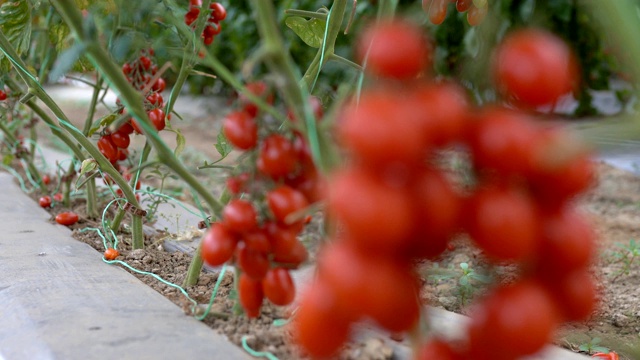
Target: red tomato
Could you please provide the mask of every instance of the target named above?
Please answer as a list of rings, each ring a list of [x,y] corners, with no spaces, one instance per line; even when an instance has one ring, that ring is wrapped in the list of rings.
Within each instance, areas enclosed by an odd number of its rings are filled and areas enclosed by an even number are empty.
[[[130,138],[128,134],[125,134],[120,132],[116,132],[110,135],[111,142],[119,148],[121,148],[125,149],[129,147],[130,143]]]
[[[490,108],[483,111],[479,115],[469,131],[469,141],[474,163],[481,170],[489,169],[495,171],[500,175],[511,175],[515,174],[525,176],[531,173],[533,165],[532,153],[535,143],[536,129],[523,114],[500,108]]]
[[[413,167],[424,159],[426,141],[425,134],[421,131],[422,125],[422,109],[416,108],[416,102],[406,94],[396,92],[391,94],[387,91],[365,91],[361,96],[358,104],[352,102],[343,109],[338,121],[337,136],[340,143],[368,166],[377,167],[387,167],[392,164],[404,164]]]
[[[39,198],[39,205],[44,208],[48,208],[51,206],[52,200],[50,196],[44,196]]]
[[[537,352],[548,342],[552,339],[553,333],[558,323],[555,305],[545,289],[534,281],[524,281],[512,285],[500,287],[491,294],[480,303],[473,314],[469,331],[469,341],[470,353],[480,355],[476,358],[505,359],[514,359]]]
[[[562,315],[566,321],[580,321],[587,320],[595,309],[597,292],[595,283],[593,277],[589,273],[587,269],[581,269],[567,274],[558,274],[552,279],[548,278],[543,280],[543,282],[558,306]]]
[[[468,113],[468,101],[463,89],[459,85],[448,82],[444,82],[420,87],[411,94],[411,100],[415,102],[412,106],[420,120],[420,129],[427,140],[427,145],[443,146],[453,142],[461,140],[467,124]]]
[[[510,187],[487,186],[477,190],[470,202],[467,223],[469,233],[472,239],[491,257],[501,260],[522,260],[532,256],[537,244],[539,225],[539,221],[533,201],[524,193]]]
[[[349,337],[352,318],[350,314],[340,310],[336,298],[330,288],[319,280],[312,285],[301,296],[300,304],[293,321],[293,329],[292,334],[296,342],[311,356],[317,358],[328,358],[336,354]]]
[[[266,275],[262,280],[262,287],[265,295],[274,305],[283,306],[290,304],[294,300],[295,294],[295,287],[288,270],[283,268],[273,268],[268,271]]]
[[[134,130],[130,122],[125,122],[116,132],[128,135],[129,135],[134,132]]]
[[[421,346],[417,354],[414,359],[417,360],[457,360],[462,358],[452,347],[452,345],[445,341],[440,339],[434,339],[429,341],[425,344]]]
[[[151,60],[147,57],[145,56],[141,56],[139,59],[139,61],[141,65],[145,70],[149,70],[152,64]]]
[[[55,218],[56,222],[62,225],[69,226],[75,224],[79,219],[78,215],[75,213],[70,211],[68,212],[63,212],[58,214]]]
[[[158,78],[154,83],[152,86],[152,90],[156,92],[162,92],[164,91],[166,87],[166,83],[164,79],[162,78]]]
[[[564,274],[579,269],[586,268],[594,256],[596,248],[594,231],[585,217],[572,206],[565,206],[559,209],[544,213],[542,219],[542,232],[539,244],[537,261],[539,270],[551,279],[555,279],[560,274]]]
[[[409,194],[403,189],[393,188],[373,178],[370,173],[356,169],[348,169],[336,172],[330,182],[327,203],[327,209],[330,215],[336,218],[343,227],[349,238],[361,248],[377,252],[397,251],[407,244],[409,236],[413,229],[413,203]]]
[[[229,177],[226,182],[226,187],[232,194],[237,195],[243,192],[246,184],[250,177],[249,173],[242,173],[241,175]]]
[[[222,214],[222,219],[227,229],[238,234],[246,233],[256,229],[258,224],[257,219],[257,213],[250,201],[235,199],[229,202],[224,208]]]
[[[202,240],[201,249],[201,256],[206,263],[211,266],[218,266],[223,264],[228,261],[232,257],[236,247],[237,240],[225,226],[219,223],[214,223],[207,232]]]
[[[404,331],[412,327],[417,322],[419,314],[419,305],[417,291],[417,283],[410,273],[409,268],[405,268],[385,257],[372,257],[351,246],[346,239],[341,239],[325,247],[319,255],[318,262],[318,274],[333,292],[340,307],[354,316],[368,315],[388,330],[397,332]]]
[[[258,170],[264,174],[274,179],[279,179],[285,177],[290,174],[295,170],[297,163],[297,155],[292,143],[288,139],[281,135],[277,134],[273,134],[266,138],[263,142],[260,149],[259,156],[256,163]]]
[[[297,233],[300,231],[295,227],[288,227],[280,226],[274,223],[267,223],[266,225],[274,261],[279,263],[290,264],[296,266],[307,260],[308,256],[308,253],[306,249],[297,238]]]
[[[267,200],[268,206],[277,221],[284,224],[287,216],[291,214],[306,208],[309,204],[303,193],[300,192],[286,185],[282,185],[267,193]]]
[[[115,260],[119,255],[119,253],[116,249],[112,248],[109,248],[105,250],[104,254],[104,258],[109,261]]]
[[[446,17],[447,13],[447,8],[449,1],[447,0],[433,0],[430,7],[428,15],[429,15],[429,19],[433,24],[438,25],[442,24]]]
[[[255,318],[259,316],[262,303],[264,297],[260,280],[254,280],[245,274],[241,274],[239,280],[238,289],[239,301],[245,311],[245,314],[250,318]]]
[[[555,35],[540,29],[524,29],[508,34],[496,50],[493,66],[494,79],[499,90],[503,93],[511,96],[524,105],[532,107],[553,103],[561,96],[569,92],[575,87],[579,74],[576,62],[568,46]]]
[[[416,179],[412,188],[414,208],[414,232],[407,254],[413,257],[422,257],[431,258],[439,255],[444,251],[450,238],[460,227],[459,219],[462,208],[462,198],[456,192],[451,184],[439,170],[424,170]]]
[[[267,253],[271,252],[271,245],[267,234],[265,229],[254,230],[254,231],[243,234],[243,241],[246,246],[251,249],[258,252]]]
[[[458,12],[464,12],[468,10],[473,4],[473,0],[457,0],[456,3],[456,8]]]
[[[210,4],[211,13],[211,17],[215,23],[223,20],[226,18],[227,14],[225,7],[221,4],[217,2],[214,2]]]
[[[118,160],[117,149],[111,140],[110,136],[103,136],[97,141],[97,146],[100,151],[109,161],[113,162]]]
[[[128,75],[131,73],[132,69],[131,65],[129,63],[125,63],[124,65],[123,63],[122,70],[123,74]]]
[[[274,96],[266,83],[262,81],[258,81],[245,84],[248,91],[264,100],[269,104],[273,104],[274,100]],[[257,115],[258,111],[258,107],[251,100],[247,98],[245,94],[241,93],[239,96],[239,101],[245,112],[246,112],[253,118]]]
[[[619,360],[619,355],[615,352],[611,351],[607,353],[605,353],[599,352],[592,355],[592,358],[608,360]]]
[[[57,202],[62,202],[63,200],[63,194],[61,193],[56,193],[55,195],[54,193],[53,199]]]
[[[49,185],[51,181],[50,175],[46,174],[42,176],[42,183],[45,185]]]
[[[237,263],[241,270],[248,276],[255,280],[260,280],[264,278],[270,267],[270,263],[266,253],[253,250],[253,249],[241,242],[237,249]]]
[[[149,118],[156,130],[160,131],[164,129],[166,125],[165,120],[165,115],[163,110],[159,108],[155,108],[147,113]]]
[[[378,23],[366,29],[358,41],[356,51],[358,59],[366,63],[365,70],[374,75],[397,79],[410,79],[417,76],[431,64],[431,50],[422,30],[413,24],[396,20],[390,22]]]
[[[252,149],[256,146],[258,138],[258,129],[257,124],[254,118],[246,112],[242,111],[236,111],[228,114],[223,121],[223,133],[232,145],[239,149],[246,150]]]

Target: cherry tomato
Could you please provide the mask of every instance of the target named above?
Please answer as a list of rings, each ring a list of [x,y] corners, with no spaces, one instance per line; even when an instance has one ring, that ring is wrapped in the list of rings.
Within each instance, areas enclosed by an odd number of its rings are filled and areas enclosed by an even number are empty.
[[[301,296],[299,307],[293,320],[293,329],[292,333],[295,340],[308,354],[316,358],[329,358],[336,353],[349,338],[352,316],[348,312],[340,311],[336,298],[329,286],[317,280],[313,285],[308,288]]]
[[[291,141],[279,134],[273,134],[266,138],[262,143],[256,164],[259,171],[268,176],[274,179],[279,179],[285,177],[290,174],[295,170],[297,163],[297,155]]]
[[[507,35],[496,51],[493,66],[493,73],[495,82],[502,93],[511,96],[524,105],[532,107],[553,103],[561,96],[571,91],[575,86],[578,79],[578,73],[577,64],[568,46],[556,36],[543,30],[537,29],[522,29]]]
[[[274,101],[274,96],[265,82],[261,81],[257,81],[246,84],[246,89],[248,91],[256,96],[261,98],[271,105]],[[244,94],[240,92],[239,99],[240,105],[243,107],[244,111],[248,113],[252,118],[256,116],[258,112],[258,107]]]
[[[258,138],[258,128],[255,120],[249,113],[242,111],[236,111],[228,114],[223,121],[223,131],[225,136],[230,143],[238,149],[247,150],[254,148],[256,146]]]
[[[145,70],[149,70],[149,67],[150,69],[152,63],[150,59],[149,58],[145,56],[141,56],[139,59],[139,61],[142,66]]]
[[[49,185],[51,181],[50,175],[46,174],[42,176],[42,183],[45,185]]]
[[[258,252],[267,253],[271,252],[271,245],[266,229],[262,228],[243,234],[243,241],[246,246],[251,249]]]
[[[244,243],[240,243],[237,249],[237,263],[241,270],[248,276],[255,280],[259,280],[263,279],[269,270],[270,266],[270,263],[266,253],[254,250]]]
[[[412,188],[414,208],[414,231],[407,253],[412,257],[422,257],[431,258],[439,255],[444,251],[450,238],[460,228],[459,220],[462,207],[462,198],[456,192],[451,184],[439,170],[426,170],[418,175]]]
[[[595,235],[587,219],[573,207],[565,206],[561,208],[544,213],[542,217],[542,229],[539,243],[537,264],[540,272],[545,274],[551,279],[555,279],[560,274],[587,267],[595,253],[596,248],[595,241]]]
[[[368,315],[389,331],[405,331],[417,322],[420,309],[417,294],[417,282],[409,275],[410,271],[392,260],[384,257],[373,257],[350,245],[346,238],[332,243],[324,248],[319,255],[318,262],[318,274],[335,295],[336,299],[341,308],[355,316]],[[386,289],[382,293],[379,289]]]
[[[421,114],[422,110],[414,107],[416,103],[412,98],[401,92],[390,93],[386,91],[373,90],[362,93],[358,103],[353,102],[348,104],[342,111],[338,120],[337,136],[340,143],[368,167],[387,167],[392,164],[399,164],[406,165],[410,168],[423,161],[427,136],[421,131],[423,118]]]
[[[475,166],[482,170],[489,169],[495,171],[500,175],[515,175],[528,176],[533,170],[533,150],[536,143],[537,130],[523,114],[500,108],[489,108],[478,114],[469,132],[469,142]]]
[[[152,90],[156,92],[162,92],[164,91],[166,87],[166,83],[164,79],[162,78],[158,78],[154,83],[152,86]]]
[[[462,358],[458,353],[456,353],[451,344],[443,340],[439,339],[434,339],[429,341],[420,347],[418,353],[415,357],[415,360],[457,360]]]
[[[226,18],[227,14],[225,7],[221,4],[217,2],[214,2],[210,4],[211,14],[211,18],[216,22],[222,21]]]
[[[63,194],[61,193],[55,193],[53,197],[54,201],[58,202],[62,202],[63,200]]]
[[[523,281],[515,284],[500,287],[481,302],[473,313],[469,333],[469,345],[471,353],[481,355],[477,358],[489,355],[493,355],[492,359],[514,359],[537,352],[548,342],[552,339],[553,333],[558,323],[558,319],[554,302],[543,287],[534,281]]]
[[[68,212],[63,212],[58,214],[55,218],[56,222],[62,225],[69,226],[75,224],[79,219],[78,215],[75,213],[70,211]]]
[[[125,149],[129,147],[130,143],[130,139],[129,135],[121,133],[122,132],[115,132],[110,135],[111,141],[111,142],[119,148],[121,148]]]
[[[113,248],[109,248],[105,250],[104,254],[104,258],[109,261],[115,260],[119,255],[119,251]]]
[[[619,360],[619,356],[616,352],[612,351],[608,352],[609,353],[598,352],[592,355],[592,358],[607,360]]]
[[[185,24],[189,26],[193,24],[197,19],[199,15],[200,11],[200,9],[196,8],[192,8],[185,14],[184,18]]]
[[[122,134],[130,135],[131,134],[135,131],[134,130],[130,122],[127,122],[125,123],[116,131]]]
[[[398,79],[410,79],[417,76],[431,64],[430,48],[421,30],[412,23],[397,21],[378,23],[366,29],[358,41],[356,51],[358,59],[366,63],[365,70],[369,73],[383,77]]]
[[[257,213],[250,201],[235,199],[229,202],[224,208],[222,214],[222,218],[226,228],[230,231],[240,234],[252,231],[257,227]]]
[[[457,0],[456,3],[456,8],[458,12],[464,12],[468,10],[473,4],[473,0]]]
[[[163,110],[159,108],[156,108],[148,112],[148,116],[156,130],[160,131],[164,129],[166,125],[165,119],[165,115]]]
[[[281,268],[271,268],[262,280],[262,287],[266,298],[270,300],[275,305],[282,306],[290,304],[294,300],[295,294],[295,287],[292,279],[287,269]]]
[[[110,161],[117,161],[118,157],[117,152],[117,148],[111,140],[111,136],[103,136],[97,141],[97,146],[101,153]]]
[[[242,173],[237,176],[229,177],[226,182],[227,189],[233,194],[237,195],[244,191],[246,185],[249,180],[250,176],[248,173]]]
[[[359,247],[372,251],[381,252],[395,251],[407,244],[408,236],[413,231],[412,208],[413,203],[409,194],[403,189],[393,188],[372,177],[370,173],[356,169],[348,169],[336,172],[330,182],[327,203],[327,209],[330,215],[336,217],[351,240],[357,243]]]
[[[410,101],[417,102],[411,105],[415,115],[419,117],[420,126],[419,127],[426,139],[426,145],[443,146],[453,142],[459,141],[463,137],[465,128],[467,127],[468,111],[468,101],[463,89],[459,85],[449,82],[444,82],[420,87],[411,95]]]
[[[432,24],[439,25],[443,23],[446,17],[447,13],[448,0],[433,0],[430,7],[429,12],[429,19]]]
[[[268,206],[277,221],[284,224],[286,221],[287,216],[291,214],[306,208],[309,204],[303,193],[300,192],[288,186],[284,185],[276,188],[277,189],[272,190],[267,193],[267,200]]]
[[[597,292],[594,279],[587,269],[580,269],[567,274],[557,274],[553,279],[549,278],[543,279],[544,285],[548,288],[551,295],[555,301],[562,315],[566,321],[582,321],[587,320],[595,309]]]
[[[51,206],[52,200],[50,196],[44,196],[39,198],[39,205],[44,208],[48,208]]]
[[[524,193],[517,189],[495,185],[481,188],[477,190],[470,202],[467,223],[469,233],[472,239],[491,257],[501,260],[521,260],[531,257],[534,253],[538,236],[539,221],[533,201]]]
[[[229,260],[233,255],[237,244],[237,240],[229,230],[223,225],[215,222],[207,232],[202,240],[201,249],[201,256],[206,263],[211,266],[218,266],[223,264]]]
[[[238,289],[239,300],[248,318],[254,318],[260,316],[260,307],[261,307],[264,295],[262,289],[261,283],[259,280],[255,280],[245,274],[240,274]]]
[[[124,65],[123,63],[122,70],[123,74],[128,75],[131,73],[132,69],[131,65],[129,63],[125,63]]]

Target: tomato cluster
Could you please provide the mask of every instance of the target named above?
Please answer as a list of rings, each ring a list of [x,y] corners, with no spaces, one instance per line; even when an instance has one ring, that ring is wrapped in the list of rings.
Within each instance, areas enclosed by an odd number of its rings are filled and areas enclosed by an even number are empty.
[[[432,24],[439,25],[444,21],[447,15],[447,10],[449,3],[455,3],[457,11],[461,13],[467,12],[467,20],[470,26],[474,26],[479,25],[485,18],[488,12],[488,0],[422,0],[422,7],[424,11],[428,16]]]
[[[210,45],[213,41],[216,35],[217,35],[222,31],[221,22],[226,18],[227,14],[225,7],[221,4],[217,2],[211,2],[210,7],[211,13],[208,19],[202,34],[203,41],[205,45]],[[184,18],[185,23],[190,26],[195,27],[194,23],[198,17],[200,13],[202,5],[202,0],[190,0],[189,9]]]
[[[164,100],[161,94],[166,88],[166,81],[161,77],[157,78],[150,87],[149,85],[159,69],[150,56],[154,56],[154,51],[150,49],[142,52],[144,53],[132,61],[124,64],[122,68],[123,73],[127,76],[128,81],[137,89],[141,91],[146,90],[144,100],[144,106],[148,116],[157,131],[163,130],[166,125],[166,120],[170,120],[170,116],[165,116],[163,108],[164,104]],[[110,133],[104,132],[97,143],[98,148],[105,157],[114,165],[119,161],[127,160],[128,155],[128,148],[130,144],[130,136],[135,132],[139,134],[142,133],[142,128],[135,119],[130,119],[121,126],[114,132]],[[117,102],[119,114],[124,114],[125,109],[118,98]]]
[[[594,234],[587,220],[571,201],[591,185],[594,171],[586,150],[561,129],[542,126],[523,112],[492,105],[477,109],[470,106],[462,89],[451,83],[428,80],[421,66],[428,61],[428,44],[403,44],[394,58],[408,60],[406,69],[383,52],[369,51],[365,69],[378,80],[362,91],[358,101],[347,102],[337,120],[337,138],[350,157],[347,166],[335,172],[328,182],[327,211],[337,230],[332,241],[319,254],[316,281],[302,297],[294,322],[294,338],[311,356],[326,357],[335,353],[348,338],[351,326],[356,321],[367,318],[393,333],[415,329],[420,318],[419,282],[413,265],[417,262],[437,257],[444,251],[453,236],[465,232],[493,263],[516,263],[521,269],[521,278],[515,284],[499,286],[475,306],[466,343],[451,345],[438,339],[425,344],[418,358],[430,360],[437,349],[440,359],[516,359],[536,352],[550,339],[559,322],[582,320],[589,316],[594,307],[595,287],[588,270],[595,247]],[[438,166],[440,150],[451,145],[468,151],[472,162],[474,185],[459,185]],[[401,39],[419,39],[411,25],[395,21],[370,28],[362,37],[370,48],[390,46],[375,41],[386,41],[389,29],[404,34]],[[416,56],[425,56],[421,63]]]
[[[224,118],[222,130],[229,143],[239,150],[251,153],[246,163],[240,165],[240,172],[227,180],[227,190],[235,196],[223,209],[221,221],[213,224],[204,236],[201,248],[203,259],[208,265],[217,266],[232,260],[242,271],[238,284],[240,302],[249,317],[258,317],[264,296],[274,305],[286,305],[292,302],[295,294],[295,288],[288,269],[296,268],[309,257],[306,249],[297,237],[305,224],[303,211],[312,203],[319,199],[321,182],[305,139],[299,132],[287,128],[283,130],[276,124],[271,124],[262,115],[256,105],[244,96],[239,97],[239,109],[231,112]],[[274,103],[274,95],[264,82],[255,82],[246,85],[248,91],[270,103]],[[321,117],[321,108],[318,101],[314,98],[316,116]]]

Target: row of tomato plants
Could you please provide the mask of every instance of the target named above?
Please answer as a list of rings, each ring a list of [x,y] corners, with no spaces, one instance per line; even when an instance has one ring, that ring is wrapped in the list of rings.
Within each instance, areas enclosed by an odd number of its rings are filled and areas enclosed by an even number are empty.
[[[119,209],[109,226],[117,232],[127,212],[131,213],[132,248],[143,248],[143,211],[135,191],[139,189],[140,171],[157,162],[147,160],[153,148],[159,161],[184,180],[206,203],[212,220],[189,269],[185,285],[196,283],[203,260],[214,267],[228,262],[236,264],[239,301],[248,317],[258,317],[264,296],[275,305],[288,305],[295,299],[295,288],[289,272],[307,260],[307,251],[297,237],[315,204],[326,203],[330,242],[319,251],[317,280],[302,296],[293,324],[295,340],[313,357],[333,356],[348,339],[352,323],[368,317],[389,331],[415,333],[416,358],[463,359],[513,359],[536,352],[550,340],[559,323],[586,319],[594,308],[595,288],[587,270],[595,248],[592,231],[571,200],[591,185],[592,171],[585,146],[563,131],[538,124],[526,113],[533,108],[552,103],[578,87],[578,63],[565,43],[542,30],[522,30],[509,35],[496,51],[491,69],[504,104],[474,107],[463,89],[453,83],[431,78],[432,45],[416,25],[393,19],[396,1],[380,1],[379,20],[358,37],[356,51],[359,65],[335,54],[333,45],[348,13],[347,0],[336,0],[328,12],[317,13],[325,19],[324,38],[316,59],[302,76],[287,53],[276,22],[272,3],[261,1],[252,2],[263,44],[251,64],[264,63],[274,77],[272,84],[259,80],[244,86],[205,49],[222,30],[227,11],[219,2],[192,0],[183,19],[167,14],[168,20],[185,41],[181,68],[174,89],[180,89],[196,64],[204,64],[241,93],[236,107],[223,120],[221,137],[242,153],[219,200],[194,178],[157,133],[169,126],[177,91],[164,98],[163,68],[154,64],[154,49],[146,49],[123,65],[114,64],[95,33],[86,29],[89,19],[69,0],[51,1],[100,75],[84,130],[76,129],[38,82],[6,36],[0,33],[0,46],[28,90],[13,76],[6,79],[10,99],[18,110],[17,99],[37,114],[70,149],[81,164],[80,175],[84,177],[89,217],[97,217],[95,179],[102,172],[105,183],[118,185]],[[467,343],[457,347],[438,339],[424,343],[416,262],[438,257],[451,238],[461,232],[466,232],[493,262],[517,263],[522,273],[515,284],[499,286],[476,305]],[[357,93],[353,87],[329,108],[310,95],[323,64],[333,59],[364,71]],[[470,154],[474,184],[463,186],[453,183],[435,163],[440,150],[453,146]],[[120,96],[113,115],[93,129],[93,113],[104,82]],[[144,134],[146,143],[133,170],[121,165],[129,156],[130,135]],[[458,2],[460,12],[487,9],[487,2]],[[432,22],[440,22],[434,8],[445,1],[422,2]],[[29,156],[23,156],[36,184],[44,182]],[[6,139],[21,148],[12,130],[5,126]],[[55,115],[49,116],[35,100],[40,99]],[[119,254],[108,248],[104,258],[113,259]],[[468,20],[475,25],[480,19],[475,12]],[[92,132],[100,136],[95,146],[90,139]],[[349,160],[337,161],[344,152]],[[68,191],[72,176],[66,176]]]

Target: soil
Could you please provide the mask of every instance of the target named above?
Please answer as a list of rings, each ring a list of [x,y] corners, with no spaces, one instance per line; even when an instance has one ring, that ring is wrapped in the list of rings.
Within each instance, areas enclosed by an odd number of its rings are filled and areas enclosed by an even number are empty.
[[[600,236],[600,250],[592,272],[599,280],[600,307],[585,324],[569,324],[559,332],[557,344],[577,352],[581,345],[600,341],[597,345],[606,347],[619,353],[622,359],[640,359],[640,242],[633,259],[631,250],[622,247],[637,239],[640,232],[640,178],[602,163],[598,167],[599,183],[588,194],[579,200],[579,204],[590,214]],[[507,266],[489,267],[482,255],[466,238],[462,237],[452,243],[454,249],[444,253],[438,261],[422,264],[424,286],[423,297],[430,305],[465,314],[471,297],[481,295],[489,286],[475,279],[471,282],[473,287],[462,293],[458,281],[462,273],[460,264],[465,263],[479,275],[493,275],[495,280],[508,281],[516,276],[516,268]],[[287,326],[274,326],[274,320],[286,318],[288,310],[266,305],[260,318],[249,320],[242,316],[233,316],[232,272],[227,272],[211,309],[217,314],[208,316],[204,322],[225,335],[233,342],[241,346],[243,337],[252,349],[272,353],[280,359],[295,359],[303,357],[295,349],[287,344]],[[185,276],[191,256],[180,252],[168,253],[157,235],[146,238],[146,250],[128,250],[126,234],[119,258],[139,270],[152,272],[173,283],[180,284]],[[220,172],[201,172],[194,169],[205,160],[210,161],[218,157],[214,147],[219,116],[181,122],[176,125],[194,147],[188,147],[181,159],[213,189],[219,188],[223,177]],[[348,347],[342,357],[348,359],[390,359],[394,355],[387,338],[382,337],[367,340]],[[186,289],[190,297],[196,300],[201,310],[208,303],[219,272],[213,269],[202,274],[197,285]],[[191,303],[176,289],[163,284],[151,277],[133,274],[184,309],[187,314],[191,314]],[[75,237],[102,252],[104,248],[101,239],[93,232],[74,231]],[[97,227],[97,223],[83,218],[71,228]],[[314,230],[306,233],[312,245],[319,237],[319,224],[315,222]],[[167,189],[180,190],[177,184],[167,183]],[[190,197],[185,190],[181,199],[190,202]],[[80,212],[83,205],[81,201],[74,205]],[[64,210],[58,207],[52,210],[53,215]],[[158,179],[146,179],[156,184]],[[84,120],[79,115],[74,121]]]

